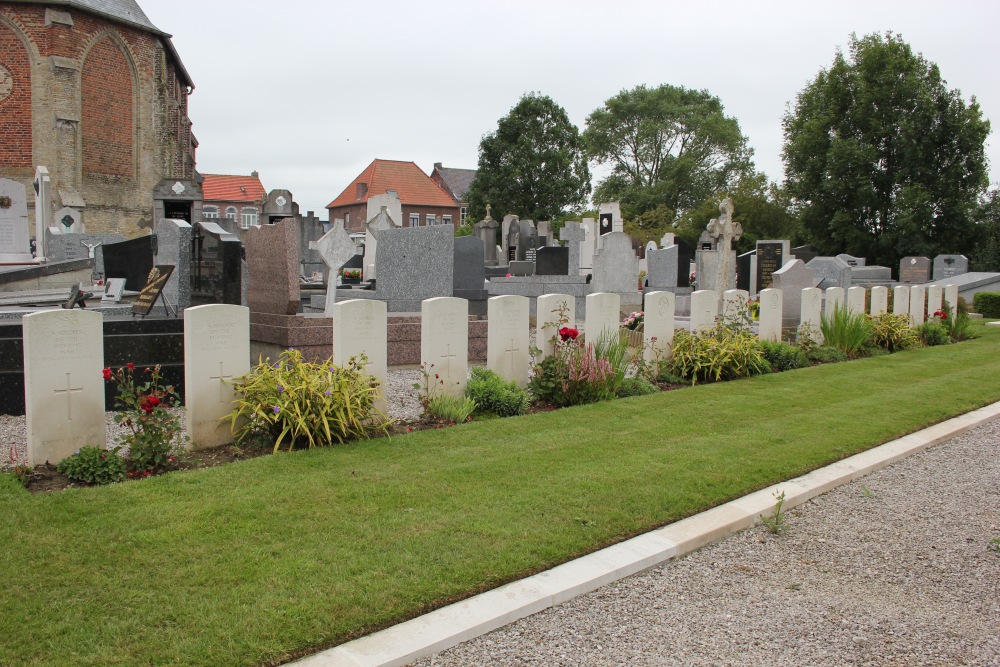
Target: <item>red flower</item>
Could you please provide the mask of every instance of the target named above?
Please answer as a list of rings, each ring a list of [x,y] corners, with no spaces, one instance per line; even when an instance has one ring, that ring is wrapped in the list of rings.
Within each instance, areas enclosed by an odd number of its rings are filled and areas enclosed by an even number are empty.
[[[579,332],[576,328],[563,327],[558,332],[560,337],[562,341],[574,340],[579,336]]]
[[[162,402],[157,396],[151,395],[141,399],[139,406],[146,414],[149,414]]]
[[[134,370],[135,366],[134,367],[134,363],[130,362],[128,363],[127,364],[127,369],[130,371]]]
[[[102,372],[105,380],[110,380],[112,377],[112,372],[110,368],[104,368]]]

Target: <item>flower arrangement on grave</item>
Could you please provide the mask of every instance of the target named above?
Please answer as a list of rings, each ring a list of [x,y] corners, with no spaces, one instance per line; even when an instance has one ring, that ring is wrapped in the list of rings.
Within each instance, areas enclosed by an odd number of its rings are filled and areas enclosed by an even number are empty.
[[[689,283],[690,287],[694,290],[698,290],[697,276],[695,272],[692,272],[689,277]]]
[[[756,295],[756,297],[749,299],[747,304],[750,316],[756,321],[759,320],[760,308],[760,297]]]
[[[637,312],[633,312],[622,321],[621,326],[631,331],[636,331],[643,325],[644,319],[644,311],[639,311]]]
[[[145,476],[165,470],[172,465],[183,450],[185,442],[179,416],[169,410],[180,403],[179,397],[173,385],[164,384],[161,365],[145,368],[137,379],[135,365],[130,362],[125,366],[114,371],[110,368],[103,369],[104,380],[116,384],[117,394],[115,400],[115,422],[126,427],[128,431],[120,437],[117,445],[111,452],[123,452],[127,463],[130,477]]]
[[[362,276],[362,269],[341,268],[339,270],[339,274],[343,279],[356,280],[360,280]]]
[[[934,312],[932,317],[936,318],[940,321],[944,321],[948,319],[948,313],[944,310],[939,310]]]

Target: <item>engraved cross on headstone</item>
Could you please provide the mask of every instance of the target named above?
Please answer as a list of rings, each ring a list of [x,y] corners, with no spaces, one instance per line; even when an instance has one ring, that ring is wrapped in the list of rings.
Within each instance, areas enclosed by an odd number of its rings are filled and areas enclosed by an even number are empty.
[[[67,421],[73,421],[72,414],[72,393],[83,393],[83,386],[74,388],[71,385],[71,373],[67,372],[66,375],[66,389],[55,389],[54,394],[65,394],[67,402]]]
[[[510,372],[513,373],[515,369],[515,363],[514,354],[520,352],[515,343],[514,338],[511,338],[510,347],[504,351],[509,354],[510,366]]]
[[[209,379],[219,381],[219,403],[225,403],[224,394],[225,380],[233,380],[233,374],[226,375],[224,372],[224,362],[219,361],[220,371],[218,376],[209,376]]]
[[[445,367],[445,376],[450,383],[452,379],[451,376],[451,371],[450,364],[452,359],[456,358],[456,354],[450,352],[450,344],[447,344],[447,354],[441,355],[440,359],[443,360]]]
[[[709,222],[706,229],[709,235],[716,240],[716,249],[718,253],[717,277],[716,288],[720,293],[724,291],[735,287],[735,268],[732,263],[731,253],[732,249],[732,242],[740,240],[743,232],[741,223],[731,220],[734,209],[731,199],[725,198],[719,206],[720,217]]]

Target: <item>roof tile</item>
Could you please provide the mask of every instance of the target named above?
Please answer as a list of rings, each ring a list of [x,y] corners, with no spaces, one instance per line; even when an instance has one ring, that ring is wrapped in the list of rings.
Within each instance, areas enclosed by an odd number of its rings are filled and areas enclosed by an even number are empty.
[[[408,162],[376,159],[335,199],[326,208],[333,208],[367,201],[368,197],[383,194],[390,190],[396,190],[402,204],[413,206],[455,207],[456,203],[448,194],[413,162]],[[367,193],[359,199],[357,195],[357,183],[367,183]]]
[[[265,190],[258,177],[254,176],[203,174],[204,180],[202,185],[204,201],[218,201],[251,202],[261,201],[266,194]]]

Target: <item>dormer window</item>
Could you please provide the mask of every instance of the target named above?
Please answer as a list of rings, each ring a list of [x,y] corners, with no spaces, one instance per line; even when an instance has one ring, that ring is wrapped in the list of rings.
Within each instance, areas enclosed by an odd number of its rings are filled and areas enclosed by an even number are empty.
[[[367,183],[358,182],[356,188],[356,199],[360,201],[364,199],[367,193],[368,188]]]

